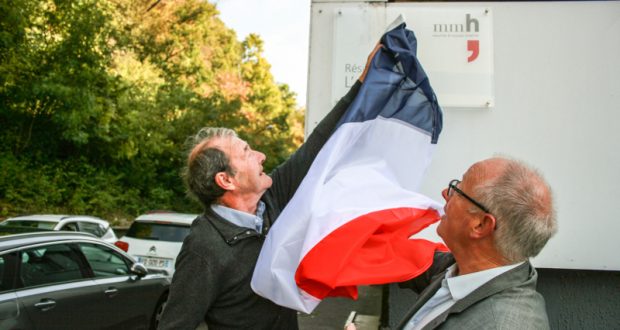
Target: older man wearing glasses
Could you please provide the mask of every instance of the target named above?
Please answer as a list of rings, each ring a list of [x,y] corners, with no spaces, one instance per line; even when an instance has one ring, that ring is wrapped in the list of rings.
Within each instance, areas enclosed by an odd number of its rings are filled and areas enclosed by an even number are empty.
[[[437,254],[432,268],[423,275],[401,285],[412,289],[420,294],[417,300],[400,323],[397,329],[431,329],[440,327],[444,329],[548,329],[549,325],[543,297],[536,291],[537,272],[527,259],[537,255],[557,229],[550,187],[537,172],[521,162],[503,158],[492,158],[477,163],[470,167],[460,180],[452,180],[442,194],[446,201],[445,212],[436,230],[452,252]]]

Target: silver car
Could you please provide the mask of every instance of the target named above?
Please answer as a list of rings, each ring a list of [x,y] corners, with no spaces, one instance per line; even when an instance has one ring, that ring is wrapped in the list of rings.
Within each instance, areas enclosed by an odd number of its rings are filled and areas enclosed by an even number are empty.
[[[117,248],[89,234],[51,231],[0,236],[0,329],[100,329],[105,328],[128,329],[152,329],[156,327],[167,298],[170,283],[168,278],[159,274],[148,274],[145,267]]]
[[[36,214],[9,218],[0,223],[0,226],[23,227],[33,227],[40,230],[75,231],[90,233],[109,243],[113,244],[117,241],[117,237],[107,220],[92,216],[72,215]]]

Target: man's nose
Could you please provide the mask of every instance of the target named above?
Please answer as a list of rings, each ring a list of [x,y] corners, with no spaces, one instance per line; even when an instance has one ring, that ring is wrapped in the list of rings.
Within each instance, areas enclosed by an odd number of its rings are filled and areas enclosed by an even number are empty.
[[[259,161],[260,164],[263,164],[266,159],[266,155],[264,153],[257,151],[256,150],[257,156],[257,157]]]
[[[446,188],[445,187],[442,191],[442,196],[446,202],[447,202],[449,198],[448,193],[448,189]]]

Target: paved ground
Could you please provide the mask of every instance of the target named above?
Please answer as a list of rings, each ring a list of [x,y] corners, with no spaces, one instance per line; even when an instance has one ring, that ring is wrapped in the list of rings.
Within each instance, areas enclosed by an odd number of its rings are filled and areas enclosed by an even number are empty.
[[[381,286],[365,286],[359,288],[359,297],[356,301],[344,298],[328,298],[322,301],[311,314],[298,313],[298,318],[300,330],[330,330],[335,329],[342,330],[346,321],[349,316],[351,311],[357,311],[356,324],[358,330],[376,330],[379,325],[379,316],[381,312],[381,305],[382,291]]]
[[[382,291],[381,286],[365,286],[359,288],[359,295],[358,300],[354,300],[343,298],[330,298],[323,300],[311,314],[298,313],[299,330],[342,330],[352,310],[357,312],[355,320],[357,330],[377,330],[380,323],[379,321],[381,310]],[[208,327],[203,323],[195,330],[208,330]]]

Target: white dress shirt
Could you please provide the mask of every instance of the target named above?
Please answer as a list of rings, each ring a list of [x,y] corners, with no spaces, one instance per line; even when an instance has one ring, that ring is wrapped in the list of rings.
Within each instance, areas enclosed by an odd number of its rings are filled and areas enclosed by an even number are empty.
[[[451,307],[458,301],[464,298],[475,290],[494,278],[524,263],[525,262],[488,269],[483,271],[457,276],[453,276],[458,266],[455,264],[449,267],[442,282],[441,287],[413,316],[405,326],[404,330],[414,330],[421,329],[426,325]]]

